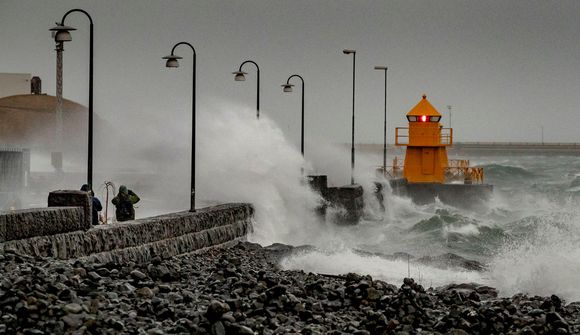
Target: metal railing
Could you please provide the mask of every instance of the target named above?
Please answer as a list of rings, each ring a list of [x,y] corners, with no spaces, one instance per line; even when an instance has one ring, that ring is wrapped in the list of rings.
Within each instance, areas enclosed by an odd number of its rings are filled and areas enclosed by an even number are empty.
[[[440,132],[439,135],[413,135],[413,141],[412,145],[423,145],[427,146],[435,144],[437,145],[450,146],[453,144],[453,128],[440,128]],[[406,146],[411,144],[411,140],[408,127],[395,127],[395,146]]]
[[[482,184],[484,181],[484,169],[480,167],[470,167],[470,160],[449,160],[448,165],[445,169],[445,183],[462,182],[465,184]],[[399,157],[394,157],[392,166],[388,166],[384,170],[382,166],[377,168],[377,173],[381,174],[385,177],[395,179],[403,177],[403,171],[404,165],[399,163]]]
[[[484,172],[483,168],[479,167],[446,167],[445,170],[445,178],[447,183],[454,182],[462,182],[465,184],[482,184],[484,180]]]

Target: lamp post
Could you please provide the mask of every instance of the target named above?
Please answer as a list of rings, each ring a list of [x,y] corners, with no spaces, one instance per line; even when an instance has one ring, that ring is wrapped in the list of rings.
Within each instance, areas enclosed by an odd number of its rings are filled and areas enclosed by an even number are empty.
[[[387,149],[387,75],[388,67],[384,66],[375,66],[374,69],[377,70],[383,70],[384,72],[384,79],[385,83],[384,88],[384,133],[383,154],[383,175],[385,175],[386,171]]]
[[[231,73],[235,75],[234,78],[235,81],[244,81],[246,80],[245,75],[248,73],[242,71],[243,66],[247,63],[251,63],[256,66],[257,70],[257,119],[259,119],[260,109],[260,71],[259,67],[257,63],[251,60],[246,60],[240,65],[239,70]]]
[[[302,84],[301,110],[301,153],[304,158],[304,79],[299,75],[295,74],[293,75],[292,75],[288,78],[286,83],[282,85],[284,93],[285,92],[292,92],[293,90],[292,86],[293,87],[295,85],[290,84],[290,79],[296,77],[300,79]]]
[[[93,35],[93,21],[91,16],[83,9],[72,9],[64,14],[60,23],[56,27],[49,29],[55,32],[55,41],[60,42],[65,42],[73,40],[69,32],[77,29],[71,27],[65,26],[65,20],[69,14],[76,12],[84,14],[89,20],[90,24],[90,28],[89,32],[90,36],[89,59],[89,102],[88,111],[89,115],[88,126],[88,149],[87,172],[87,183],[92,190],[93,172],[93,93]]]
[[[355,148],[354,144],[355,126],[355,79],[356,57],[356,50],[348,49],[344,49],[343,52],[345,54],[353,54],[353,84],[352,107],[352,121],[351,144],[351,185],[354,185],[354,179],[355,157]]]
[[[448,108],[449,114],[449,128],[452,128],[451,120],[452,114],[452,106],[450,105],[445,106]]]
[[[190,47],[193,52],[193,76],[192,93],[192,141],[191,145],[192,149],[191,158],[191,182],[190,205],[190,212],[195,212],[195,158],[196,148],[195,144],[196,134],[196,50],[190,43],[186,42],[179,42],[173,46],[172,50],[170,55],[162,58],[162,59],[166,59],[166,67],[171,68],[176,68],[180,66],[178,60],[183,58],[174,54],[175,49],[180,45],[186,45]]]

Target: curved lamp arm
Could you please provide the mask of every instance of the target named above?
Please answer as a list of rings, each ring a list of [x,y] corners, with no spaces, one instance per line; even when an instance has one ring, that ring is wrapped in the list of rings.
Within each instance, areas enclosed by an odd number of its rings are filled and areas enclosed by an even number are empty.
[[[289,84],[290,79],[296,77],[300,79],[302,83],[302,86],[304,86],[304,81],[303,77],[297,74],[293,74],[295,75],[292,75],[288,78],[286,83]]]
[[[195,57],[196,55],[196,51],[195,49],[190,43],[186,42],[180,42],[176,44],[175,44],[172,49],[171,51],[171,55],[174,55],[174,52],[176,48],[180,45],[186,45],[190,47],[192,50]]]
[[[68,15],[74,12],[78,12],[82,13],[87,16],[89,20],[91,25],[93,25],[93,21],[91,16],[85,10],[81,9],[72,9],[65,13],[61,21],[61,24],[64,25],[65,20]]]
[[[242,67],[247,63],[251,63],[255,65],[257,69],[258,75],[259,76],[260,69],[257,63],[251,60],[247,60],[242,63],[241,64],[239,68],[239,71],[242,71]]]

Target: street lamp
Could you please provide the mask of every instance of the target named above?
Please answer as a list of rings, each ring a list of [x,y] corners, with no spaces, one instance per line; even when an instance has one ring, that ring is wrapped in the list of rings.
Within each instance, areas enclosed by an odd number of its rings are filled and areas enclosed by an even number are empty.
[[[283,87],[283,91],[289,93],[293,91],[292,87],[295,86],[289,83],[289,82],[291,78],[296,77],[300,79],[302,84],[302,94],[301,115],[301,153],[303,157],[304,155],[304,79],[299,75],[295,74],[290,76],[285,84],[281,85]]]
[[[449,114],[449,128],[452,128],[451,120],[452,112],[452,106],[450,105],[445,106],[448,108]]]
[[[68,15],[74,12],[79,12],[85,15],[89,20],[90,24],[90,28],[89,32],[90,36],[89,59],[89,102],[88,111],[89,115],[88,126],[88,150],[87,173],[87,183],[92,190],[93,172],[93,118],[94,114],[93,109],[93,39],[93,27],[94,27],[92,18],[85,10],[79,9],[72,9],[65,13],[60,23],[57,23],[57,26],[50,29],[51,31],[56,32],[54,38],[57,43],[62,42],[67,42],[73,40],[70,32],[77,29],[65,25],[65,20]]]
[[[354,185],[354,179],[355,157],[355,148],[354,144],[355,126],[355,79],[356,57],[356,50],[348,49],[344,49],[343,52],[345,54],[353,54],[353,84],[352,107],[352,121],[351,144],[351,185]]]
[[[190,205],[190,212],[195,212],[195,156],[196,148],[195,144],[196,134],[196,50],[190,43],[186,42],[179,42],[172,47],[171,54],[161,58],[166,60],[166,68],[175,68],[179,67],[179,59],[183,58],[174,54],[175,49],[180,45],[186,45],[190,47],[193,52],[193,69],[192,82],[193,80],[192,89],[192,140],[191,147],[192,145],[191,162],[191,182]]]
[[[384,89],[384,133],[383,154],[383,176],[386,172],[387,149],[387,73],[388,67],[384,66],[375,66],[374,69],[376,70],[380,70],[384,71],[384,78],[385,82]]]
[[[242,71],[242,67],[247,63],[251,63],[255,65],[257,69],[257,117],[259,120],[260,104],[260,71],[259,67],[256,62],[255,62],[251,60],[246,60],[240,65],[239,70],[231,73],[235,75],[234,78],[235,81],[245,81],[245,75],[248,73]]]

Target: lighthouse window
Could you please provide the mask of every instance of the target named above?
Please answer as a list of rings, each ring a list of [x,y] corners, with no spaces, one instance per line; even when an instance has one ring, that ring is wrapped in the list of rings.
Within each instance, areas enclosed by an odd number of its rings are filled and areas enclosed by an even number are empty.
[[[407,116],[408,121],[411,122],[439,122],[441,116],[432,116],[422,115],[420,116]]]

